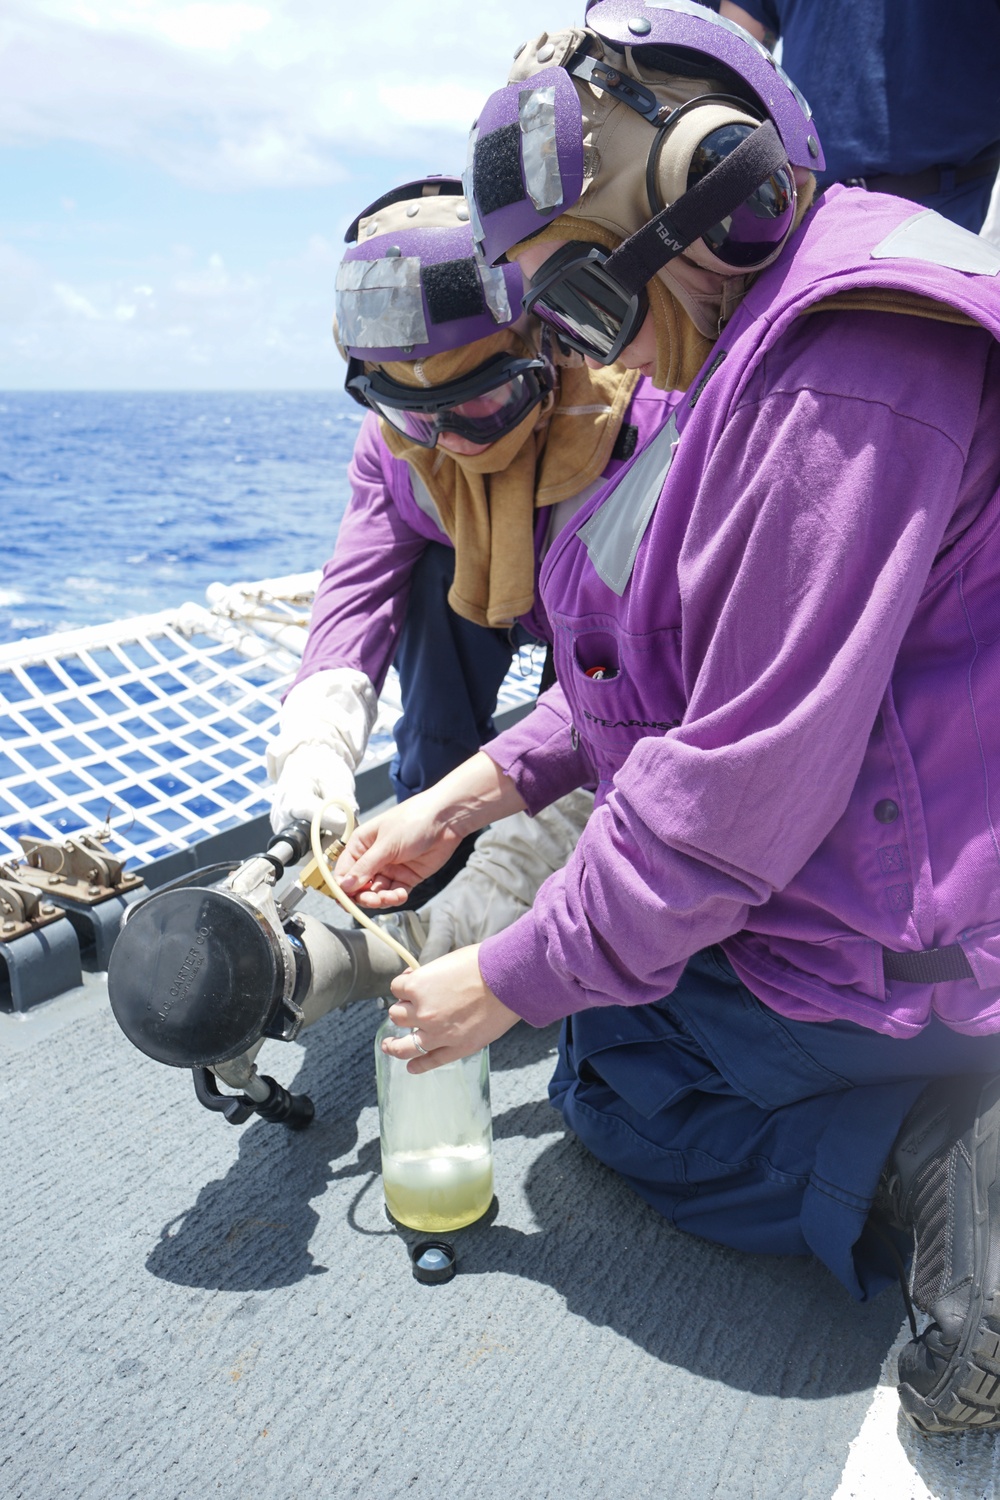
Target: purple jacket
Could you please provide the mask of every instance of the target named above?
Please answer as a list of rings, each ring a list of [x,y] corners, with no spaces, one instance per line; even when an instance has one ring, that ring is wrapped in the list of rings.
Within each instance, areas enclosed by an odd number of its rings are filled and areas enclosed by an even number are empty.
[[[349,667],[364,673],[380,693],[395,652],[406,613],[412,569],[429,542],[453,545],[439,525],[434,503],[422,485],[415,494],[413,471],[405,461],[394,457],[383,440],[376,415],[369,413],[362,424],[348,472],[352,494],[342,520],[333,556],[326,564],[314,603],[309,635],[296,682],[327,668]],[[639,383],[624,421],[637,427],[640,447],[662,424],[664,411],[677,399],[676,393],[658,392],[645,379]],[[538,595],[537,574],[549,529],[550,509],[542,508],[536,514],[536,604],[520,621],[535,638],[550,640],[550,629]],[[604,471],[609,478],[621,471],[623,462],[612,458]]]
[[[975,1034],[1000,1029],[1000,503],[1000,252],[934,215],[888,197],[834,188],[807,218],[787,253],[759,278],[669,424],[557,539],[540,580],[554,634],[558,683],[527,720],[489,745],[490,756],[515,780],[531,811],[597,777],[600,804],[569,865],[544,885],[531,912],[481,948],[482,974],[503,1001],[536,1025],[593,1005],[646,1003],[670,992],[691,953],[719,942],[749,989],[776,1011],[801,1020],[847,1019],[898,1038],[915,1034],[935,1012],[955,1029]],[[877,311],[804,312],[830,293],[863,287],[911,290],[951,304],[986,326],[972,327]],[[937,985],[885,983],[881,949],[922,950],[960,942],[976,977]],[[614,670],[600,681],[584,675],[595,664]]]

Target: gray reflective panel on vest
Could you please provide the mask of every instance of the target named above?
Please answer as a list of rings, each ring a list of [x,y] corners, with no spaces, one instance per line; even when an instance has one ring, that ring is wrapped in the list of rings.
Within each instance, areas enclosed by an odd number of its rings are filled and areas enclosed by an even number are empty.
[[[577,533],[586,546],[591,561],[600,578],[620,597],[623,593],[631,576],[638,550],[672,463],[678,435],[675,417],[672,413],[669,421]]]
[[[1000,272],[1000,249],[931,210],[923,210],[896,227],[871,253],[873,259],[897,258],[921,261],[964,272],[995,276]]]
[[[426,486],[416,471],[412,467],[409,471],[414,499],[420,510],[444,533],[445,529],[442,524],[441,517],[435,502]]]

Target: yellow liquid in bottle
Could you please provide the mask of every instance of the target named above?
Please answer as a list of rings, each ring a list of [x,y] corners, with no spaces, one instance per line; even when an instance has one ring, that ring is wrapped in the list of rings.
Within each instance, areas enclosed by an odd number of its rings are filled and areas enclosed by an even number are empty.
[[[492,1154],[479,1144],[452,1148],[446,1154],[430,1151],[382,1155],[383,1190],[387,1207],[395,1219],[408,1227],[424,1231],[443,1231],[456,1229],[473,1222],[485,1214],[493,1198]]]

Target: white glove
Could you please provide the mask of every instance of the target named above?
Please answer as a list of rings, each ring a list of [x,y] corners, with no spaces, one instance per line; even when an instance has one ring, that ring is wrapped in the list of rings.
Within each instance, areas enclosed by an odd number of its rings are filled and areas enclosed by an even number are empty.
[[[266,747],[267,774],[275,783],[270,820],[273,831],[278,832],[294,819],[311,820],[320,804],[328,798],[344,800],[356,811],[354,774],[363,757],[377,711],[377,700],[373,685],[365,674],[345,667],[317,672],[294,686],[281,705],[278,736]],[[323,829],[338,836],[344,832],[345,817],[338,809],[330,808],[323,818]]]
[[[427,928],[427,939],[419,955],[421,964],[500,932],[529,909],[541,884],[570,858],[593,808],[593,794],[581,790],[570,793],[532,818],[522,811],[499,821],[481,835],[465,868],[417,914]]]

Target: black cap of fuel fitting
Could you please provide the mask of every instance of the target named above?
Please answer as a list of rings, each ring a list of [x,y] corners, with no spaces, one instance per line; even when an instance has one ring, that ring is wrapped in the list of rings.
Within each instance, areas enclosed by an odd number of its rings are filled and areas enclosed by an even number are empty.
[[[258,1041],[280,1005],[283,975],[277,946],[256,913],[229,890],[191,886],[155,892],[138,905],[123,927],[110,956],[108,986],[111,1008],[124,1033],[139,1050],[160,1063],[185,1068],[209,1066],[234,1058]]]
[[[435,1240],[421,1240],[410,1249],[413,1274],[418,1282],[431,1285],[442,1284],[452,1279],[457,1272],[457,1259],[453,1247],[445,1241]]]

